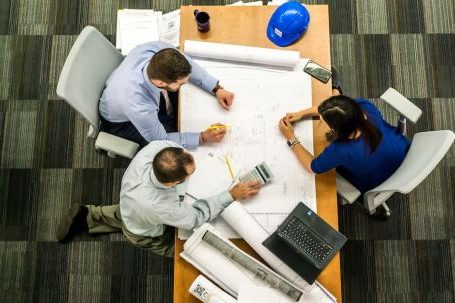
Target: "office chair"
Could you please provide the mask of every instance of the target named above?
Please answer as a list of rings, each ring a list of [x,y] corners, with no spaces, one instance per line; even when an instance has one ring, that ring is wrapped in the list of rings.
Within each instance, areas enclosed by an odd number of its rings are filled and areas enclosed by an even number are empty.
[[[410,148],[404,160],[397,170],[390,177],[377,187],[364,193],[364,205],[370,214],[374,214],[378,206],[383,205],[387,212],[389,210],[385,202],[393,193],[398,192],[403,194],[407,194],[420,184],[438,164],[450,148],[455,138],[454,132],[450,130],[441,130],[437,131],[422,132],[415,134],[412,140]],[[421,115],[422,111],[402,95],[393,88],[389,88],[380,98],[389,104],[400,113],[400,121],[404,117],[415,123]],[[342,204],[353,203],[361,194],[357,189],[338,173],[336,177],[338,195],[339,193],[342,198]]]
[[[82,31],[72,47],[61,72],[56,92],[58,96],[63,99],[80,114],[84,117],[90,125],[87,135],[89,137],[95,139],[95,149],[106,151],[109,157],[113,158],[117,155],[129,158],[133,158],[139,147],[137,143],[103,132],[99,132],[99,127],[100,123],[98,106],[100,97],[105,85],[106,80],[113,70],[121,63],[124,58],[106,38],[92,26],[87,26]]]

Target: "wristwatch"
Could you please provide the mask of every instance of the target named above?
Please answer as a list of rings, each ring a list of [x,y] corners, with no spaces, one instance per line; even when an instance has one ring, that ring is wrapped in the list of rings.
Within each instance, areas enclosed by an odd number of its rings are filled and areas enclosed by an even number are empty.
[[[296,137],[292,138],[291,140],[287,140],[287,144],[292,150],[296,144],[300,143],[298,138]]]
[[[219,89],[223,89],[222,85],[221,87],[218,81],[214,89],[212,90],[213,94],[215,94],[216,96],[216,94]]]

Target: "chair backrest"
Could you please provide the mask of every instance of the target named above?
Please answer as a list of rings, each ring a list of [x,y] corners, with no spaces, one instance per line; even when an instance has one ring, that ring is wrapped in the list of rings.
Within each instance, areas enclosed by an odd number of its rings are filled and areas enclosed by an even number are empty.
[[[415,134],[408,152],[403,162],[394,174],[383,183],[365,194],[390,191],[404,193],[408,193],[421,183],[436,166],[448,151],[452,144],[455,138],[454,132],[450,130],[441,130],[437,131],[423,132]]]
[[[99,99],[104,88],[107,79],[111,73],[122,61],[123,57],[105,37],[92,26],[87,26],[83,30],[75,42],[66,60],[60,76],[57,88],[57,95],[62,98],[84,117],[97,132],[99,128],[99,118],[98,113]]]

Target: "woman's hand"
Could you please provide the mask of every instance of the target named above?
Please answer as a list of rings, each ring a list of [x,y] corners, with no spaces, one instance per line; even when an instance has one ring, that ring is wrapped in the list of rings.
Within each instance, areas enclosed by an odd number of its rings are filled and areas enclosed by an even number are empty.
[[[287,117],[285,117],[281,119],[279,123],[279,127],[280,131],[284,137],[288,140],[290,140],[294,138],[295,137],[294,133],[294,129],[291,123]]]
[[[286,113],[286,119],[288,119],[291,123],[300,121],[303,117],[302,112],[300,111],[298,112],[290,113]]]

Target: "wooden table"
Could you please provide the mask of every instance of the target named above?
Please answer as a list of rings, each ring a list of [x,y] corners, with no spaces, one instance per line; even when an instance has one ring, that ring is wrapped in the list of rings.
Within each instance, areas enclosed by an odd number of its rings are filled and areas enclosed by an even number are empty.
[[[181,6],[181,27],[180,44],[182,48],[185,40],[194,40],[290,50],[300,51],[302,57],[312,59],[326,67],[331,67],[330,56],[329,17],[327,5],[307,5],[311,17],[310,26],[302,38],[292,45],[285,48],[280,48],[269,41],[266,35],[266,30],[269,19],[276,7],[266,6],[244,7],[210,6]],[[332,226],[338,230],[338,224],[336,190],[335,173],[332,171],[328,173],[316,176],[316,187],[318,214]],[[174,303],[201,302],[188,293],[189,286],[199,274],[197,270],[181,258],[179,254],[183,249],[183,241],[176,239],[174,266]],[[338,254],[317,279],[337,298],[338,302],[342,302],[341,288],[340,261]],[[313,104],[317,104],[331,95],[331,83],[324,84],[312,78]],[[197,31],[193,13],[195,9],[208,12],[210,16],[210,31],[202,34]],[[315,120],[314,125],[314,146],[315,154],[319,154],[327,144],[324,137],[325,129],[321,129]],[[258,257],[244,240],[233,240],[235,244],[248,253]]]

